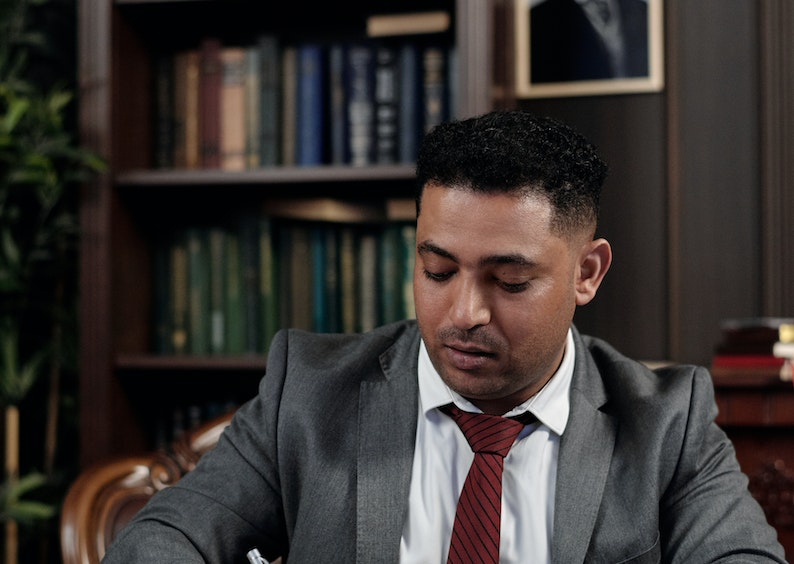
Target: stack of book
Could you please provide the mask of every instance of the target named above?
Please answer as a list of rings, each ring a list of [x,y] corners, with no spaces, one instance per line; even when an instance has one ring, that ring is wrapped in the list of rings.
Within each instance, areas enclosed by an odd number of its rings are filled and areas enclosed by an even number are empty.
[[[727,319],[721,325],[721,337],[711,361],[711,374],[717,378],[731,378],[735,380],[776,380],[791,381],[791,368],[794,355],[794,318],[760,317],[756,318]]]
[[[416,226],[410,221],[388,221],[384,223],[354,223],[284,219],[250,211],[223,224],[195,226],[177,230],[171,239],[159,247],[154,257],[154,338],[153,349],[157,354],[232,355],[265,353],[277,329],[290,327],[322,332],[349,333],[369,330],[386,323],[414,317],[412,285]]]
[[[154,79],[153,159],[156,168],[241,170],[272,166],[285,166],[409,164],[415,160],[417,145],[425,131],[454,114],[455,51],[444,31],[444,23],[427,28],[424,24],[448,13],[428,13],[405,17],[373,19],[367,35],[349,38],[314,40],[287,39],[274,33],[261,34],[252,45],[224,45],[218,37],[204,37],[196,47],[159,55],[153,63]]]

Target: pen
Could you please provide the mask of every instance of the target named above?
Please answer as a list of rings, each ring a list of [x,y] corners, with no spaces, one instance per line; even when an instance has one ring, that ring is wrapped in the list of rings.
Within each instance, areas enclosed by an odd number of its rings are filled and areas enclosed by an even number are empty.
[[[267,560],[262,557],[261,554],[257,548],[252,548],[246,555],[249,564],[269,564]]]

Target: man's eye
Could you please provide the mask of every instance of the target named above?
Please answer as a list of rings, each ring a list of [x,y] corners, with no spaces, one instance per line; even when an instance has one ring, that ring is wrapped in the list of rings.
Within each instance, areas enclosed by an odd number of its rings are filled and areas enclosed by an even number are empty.
[[[452,274],[451,272],[442,272],[438,273],[429,271],[427,269],[423,269],[424,274],[427,279],[440,282],[449,279]]]
[[[498,281],[499,286],[509,293],[519,293],[525,290],[529,287],[529,282],[512,283],[508,283],[503,281]]]

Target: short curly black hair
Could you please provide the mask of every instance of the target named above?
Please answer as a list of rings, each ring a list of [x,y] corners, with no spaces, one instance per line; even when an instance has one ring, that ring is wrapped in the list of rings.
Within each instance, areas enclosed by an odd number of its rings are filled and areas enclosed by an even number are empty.
[[[547,197],[554,210],[552,226],[560,234],[569,234],[581,229],[594,230],[598,217],[600,192],[607,174],[607,166],[591,143],[570,127],[554,119],[519,110],[498,110],[477,117],[438,124],[425,137],[418,153],[416,204],[418,217],[421,210],[422,191],[428,182],[451,188],[490,193],[538,194]]]

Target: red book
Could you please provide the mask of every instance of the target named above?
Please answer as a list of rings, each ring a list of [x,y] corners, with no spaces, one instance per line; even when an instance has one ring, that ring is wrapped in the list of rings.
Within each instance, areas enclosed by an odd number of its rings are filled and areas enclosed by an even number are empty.
[[[200,51],[199,101],[199,122],[200,160],[202,168],[218,168],[220,164],[220,97],[222,78],[221,42],[215,38],[206,38],[201,42]]]

